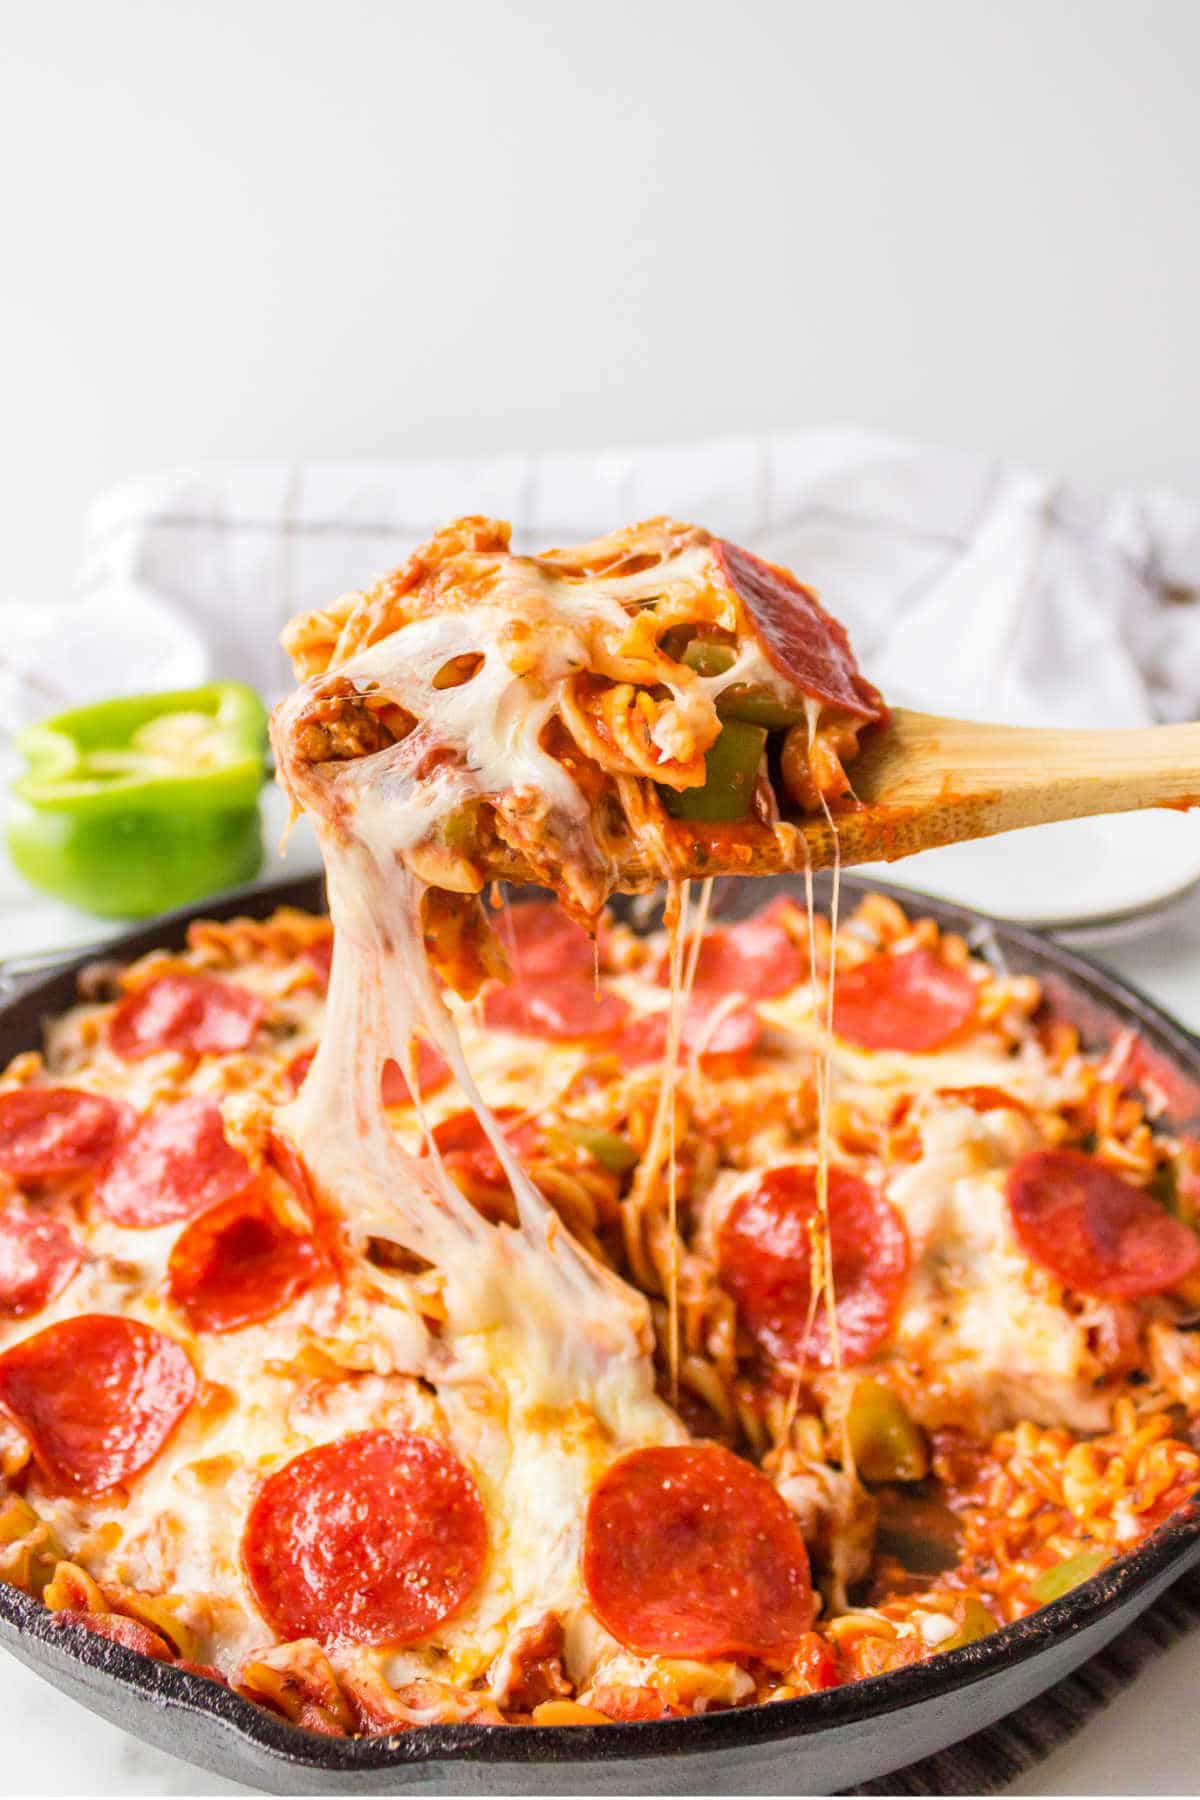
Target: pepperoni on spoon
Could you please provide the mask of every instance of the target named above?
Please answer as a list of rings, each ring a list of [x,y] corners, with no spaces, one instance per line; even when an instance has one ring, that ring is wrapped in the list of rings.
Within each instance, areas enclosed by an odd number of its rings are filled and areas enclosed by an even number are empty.
[[[300,1454],[267,1479],[250,1510],[242,1546],[243,1563],[259,1606],[270,1625],[284,1641],[303,1637],[400,1646],[420,1640],[462,1608],[479,1583],[487,1553],[487,1521],[474,1479],[452,1451],[423,1434],[375,1430],[351,1435]]]
[[[1101,1161],[1080,1151],[1062,1149],[1032,1151],[1014,1162],[1007,1179],[1008,1204],[1015,1235],[1025,1252],[1074,1290],[1099,1297],[1129,1299],[1171,1289],[1200,1267],[1200,1237],[1170,1213],[1152,1196],[1128,1182]]]
[[[196,1390],[196,1376],[187,1354],[174,1339],[140,1322],[125,1317],[91,1313],[57,1323],[9,1348],[0,1358],[0,1404],[29,1439],[35,1458],[48,1482],[57,1490],[96,1496],[130,1480],[154,1460],[191,1404]]]
[[[19,1318],[40,1310],[64,1288],[82,1261],[82,1250],[64,1223],[50,1215],[30,1209],[14,1199],[0,1211],[0,1314]]]
[[[489,1026],[541,1038],[568,1039],[607,1036],[623,1027],[629,1015],[628,1003],[619,995],[603,987],[597,992],[592,973],[573,972],[542,976],[493,989],[485,997],[483,1007],[484,1019]]]
[[[251,1182],[252,1171],[244,1156],[226,1141],[221,1107],[212,1099],[190,1097],[152,1111],[118,1149],[95,1189],[94,1200],[101,1212],[119,1225],[145,1229],[189,1217],[239,1192]]]
[[[837,1036],[862,1048],[920,1053],[938,1049],[957,1035],[975,1016],[978,989],[968,973],[922,948],[898,956],[878,955],[837,976],[834,989],[833,1028]]]
[[[776,668],[808,695],[871,721],[886,720],[887,712],[879,692],[861,675],[845,629],[825,611],[812,591],[801,585],[791,573],[764,561],[726,540],[714,541],[714,564],[752,618],[764,651]]]
[[[788,1364],[830,1367],[834,1360],[827,1309],[823,1296],[814,1308],[812,1280],[812,1232],[818,1217],[817,1170],[811,1167],[787,1166],[767,1171],[753,1189],[737,1198],[721,1226],[718,1243],[721,1278],[734,1297],[746,1328],[771,1356]],[[903,1295],[911,1256],[905,1222],[889,1201],[849,1171],[829,1170],[828,1201],[829,1229],[838,1340],[843,1360],[852,1364],[867,1359],[890,1335]]]
[[[134,1119],[132,1109],[105,1096],[70,1088],[51,1087],[16,1089],[0,1095],[0,1170],[21,1180],[39,1181],[81,1174],[103,1163]]]
[[[235,1053],[250,1046],[266,1010],[265,1001],[244,987],[201,975],[181,973],[161,976],[124,997],[117,1005],[109,1024],[109,1040],[116,1054],[130,1061],[168,1049],[192,1055]]]
[[[770,1481],[754,1467],[715,1443],[647,1447],[624,1455],[609,1468],[591,1495],[585,1522],[582,1578],[600,1622],[626,1647],[640,1654],[703,1660],[756,1658],[781,1666],[811,1624],[814,1609],[807,1554],[797,1519]]]

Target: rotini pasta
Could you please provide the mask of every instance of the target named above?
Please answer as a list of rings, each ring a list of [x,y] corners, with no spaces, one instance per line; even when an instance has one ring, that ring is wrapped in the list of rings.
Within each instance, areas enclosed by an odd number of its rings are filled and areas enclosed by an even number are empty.
[[[1021,1249],[1004,1217],[1005,1184],[1014,1165],[1043,1149],[1081,1154],[1188,1215],[1195,1184],[1195,1149],[1152,1128],[1143,1105],[1067,1027],[1041,1023],[1035,982],[996,974],[958,939],[872,895],[831,933],[816,920],[817,974],[928,955],[969,984],[973,1012],[942,1046],[913,1053],[834,1040],[832,1165],[884,1190],[905,1223],[911,1255],[901,1300],[878,1347],[838,1369],[776,1363],[754,1306],[741,1305],[730,1223],[766,1170],[811,1167],[815,1156],[814,1021],[804,908],[786,900],[740,926],[713,925],[694,962],[691,1006],[749,1007],[755,1036],[682,1056],[674,1103],[676,1209],[672,1228],[664,1177],[637,1182],[654,1133],[661,1043],[649,1026],[668,1006],[665,941],[606,924],[599,938],[599,984],[622,1008],[607,1033],[547,1037],[534,1017],[490,1023],[494,979],[473,1002],[453,1002],[471,1069],[565,1232],[648,1299],[660,1391],[672,1399],[668,1286],[679,1284],[674,1409],[689,1442],[719,1444],[762,1470],[801,1528],[817,1593],[812,1623],[778,1660],[635,1653],[596,1626],[582,1646],[559,1609],[518,1617],[482,1581],[464,1610],[407,1648],[274,1630],[238,1552],[271,1471],[295,1469],[311,1447],[400,1434],[462,1445],[461,1415],[407,1374],[397,1346],[413,1316],[436,1338],[449,1316],[443,1274],[382,1234],[329,1251],[336,1269],[295,1288],[267,1280],[281,1249],[264,1239],[258,1277],[272,1311],[258,1322],[198,1331],[162,1285],[192,1222],[145,1225],[111,1218],[113,1180],[90,1167],[6,1177],[9,1230],[18,1214],[61,1223],[88,1258],[38,1309],[7,1316],[0,1339],[6,1497],[0,1507],[0,1576],[39,1596],[57,1617],[224,1682],[304,1728],[324,1733],[389,1732],[432,1720],[510,1723],[647,1716],[798,1695],[930,1657],[1021,1615],[1139,1541],[1200,1485],[1200,1459],[1182,1421],[1200,1410],[1187,1284],[1143,1297],[1085,1295]],[[51,1025],[45,1050],[10,1064],[0,1094],[0,1162],[18,1141],[2,1097],[68,1091],[158,1116],[198,1102],[217,1106],[237,1179],[281,1181],[288,1231],[304,1240],[331,1227],[272,1144],[273,1122],[292,1095],[294,1065],[323,1034],[330,944],[329,922],[287,910],[265,921],[198,922],[183,953],[89,972],[81,1005]],[[127,1320],[183,1346],[201,1381],[150,1465],[118,1491],[91,1493],[49,1478],[37,1427],[3,1377],[7,1354],[101,1315]],[[464,1136],[462,1103],[444,1063],[426,1058],[417,1074],[422,1106],[392,1081],[389,1126],[416,1154],[431,1132],[454,1183],[487,1218],[516,1220],[513,1189],[484,1136]],[[182,976],[255,997],[249,1041],[197,1053],[168,1018],[175,1045],[128,1058],[112,1048],[120,1007]],[[524,988],[597,980],[593,946],[548,907],[533,905],[497,915],[497,937]],[[903,1565],[907,1545],[945,1542],[945,1572],[916,1584]],[[211,1232],[205,1293],[220,1296],[231,1241]],[[193,1187],[215,1153],[209,1140],[178,1137]],[[1015,1310],[1020,1336],[993,1342],[975,1313]],[[469,1458],[485,1511],[496,1502],[486,1465]],[[492,1559],[532,1554],[506,1526]],[[985,1214],[990,1238],[972,1236],[961,1210]],[[257,1541],[273,1550],[283,1510]],[[962,1209],[944,1207],[954,1185],[966,1186]],[[153,1181],[134,1157],[135,1192]]]

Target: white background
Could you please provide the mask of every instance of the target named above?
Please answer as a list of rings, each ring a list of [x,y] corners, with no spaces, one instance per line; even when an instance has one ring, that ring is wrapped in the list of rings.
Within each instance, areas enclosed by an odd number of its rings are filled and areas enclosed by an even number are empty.
[[[0,0],[0,599],[69,593],[88,499],[115,481],[173,464],[233,458],[374,458],[700,437],[723,431],[851,420],[1032,461],[1097,483],[1166,482],[1200,494],[1199,7],[1190,0],[880,0],[660,0],[329,3]],[[1199,1750],[1195,1644],[1180,1649],[1029,1783],[1062,1792],[1190,1789]],[[200,1778],[134,1747],[7,1664],[1,1667],[0,1790],[183,1792]],[[1166,990],[1181,947],[1174,943],[1160,973]]]
[[[0,1],[0,495],[0,594],[61,596],[73,576],[86,501],[112,482],[174,464],[225,458],[327,458],[568,447],[849,420],[1024,459],[1095,480],[1167,480],[1200,492],[1200,253],[1197,248],[1199,5],[1184,0],[512,0],[290,0]]]

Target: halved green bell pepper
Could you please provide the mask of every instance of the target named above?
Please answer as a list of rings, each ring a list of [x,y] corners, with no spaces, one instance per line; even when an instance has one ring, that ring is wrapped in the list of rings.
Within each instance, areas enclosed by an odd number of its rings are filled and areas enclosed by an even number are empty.
[[[22,732],[17,740],[28,769],[13,785],[7,836],[13,863],[32,885],[101,917],[144,917],[254,878],[262,864],[258,795],[266,775],[267,715],[259,695],[242,683],[222,682],[188,690],[119,698],[62,713]]]

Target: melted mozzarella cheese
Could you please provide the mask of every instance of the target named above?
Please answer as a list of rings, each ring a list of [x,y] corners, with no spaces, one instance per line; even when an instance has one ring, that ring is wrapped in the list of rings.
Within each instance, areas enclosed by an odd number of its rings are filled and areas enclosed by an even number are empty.
[[[721,675],[703,676],[657,651],[656,632],[638,609],[669,592],[677,604],[695,590],[701,619],[711,611],[699,598],[713,583],[711,546],[700,542],[661,556],[649,569],[621,576],[568,575],[537,559],[501,556],[484,584],[486,597],[425,612],[337,665],[337,690],[384,698],[418,721],[406,738],[369,756],[365,779],[344,763],[331,778],[326,764],[306,773],[287,750],[296,721],[325,678],[315,677],[278,711],[273,729],[282,771],[296,803],[319,814],[319,789],[354,790],[355,831],[383,842],[367,815],[383,825],[389,851],[421,873],[418,849],[438,839],[439,825],[465,805],[484,800],[500,803],[531,833],[546,822],[565,849],[559,878],[583,911],[594,915],[617,884],[620,871],[598,837],[590,800],[563,764],[541,745],[547,724],[563,715],[566,684],[584,672],[651,687],[671,697],[655,716],[650,738],[662,762],[695,763],[719,732],[716,698],[730,685],[747,682],[789,700],[793,691],[765,654],[754,631],[740,632],[735,662]],[[447,666],[467,662],[475,666],[459,685],[439,686]],[[775,834],[790,847],[797,836],[794,827],[779,822]]]
[[[1107,1401],[1093,1391],[1085,1321],[1067,1313],[1042,1275],[1016,1245],[1009,1222],[1003,1179],[1013,1159],[1037,1140],[1019,1111],[1002,1109],[981,1116],[941,1090],[992,1086],[1037,1109],[1060,1107],[1073,1091],[1075,1079],[1050,1069],[1036,1038],[1027,1038],[1015,1053],[987,1039],[933,1053],[862,1049],[827,1034],[810,997],[800,988],[760,1008],[785,1038],[828,1052],[831,1095],[884,1120],[900,1095],[937,1100],[921,1109],[922,1154],[917,1162],[891,1177],[884,1191],[905,1219],[914,1258],[893,1341],[883,1356],[912,1361],[921,1378],[911,1386],[911,1405],[924,1424],[965,1423],[978,1432],[998,1429],[1022,1417],[1098,1430],[1107,1418]],[[722,1190],[722,1204],[728,1204],[736,1189]]]
[[[1003,1110],[980,1116],[967,1107],[945,1104],[924,1118],[922,1157],[890,1181],[887,1195],[904,1217],[912,1244],[913,1266],[895,1337],[895,1349],[936,1378],[929,1389],[917,1391],[916,1408],[927,1424],[942,1423],[938,1409],[969,1399],[976,1429],[996,1430],[1021,1418],[1088,1431],[1102,1429],[1108,1418],[1108,1400],[1093,1389],[1086,1320],[1065,1312],[1052,1285],[1019,1249],[1011,1228],[1004,1189],[1006,1171],[1014,1157],[1032,1145],[1032,1135],[1019,1114]]]
[[[1004,1190],[1006,1172],[1014,1159],[1039,1140],[1020,1110],[1000,1108],[981,1115],[938,1090],[993,1086],[1036,1108],[1060,1107],[1076,1090],[1078,1076],[1052,1071],[1032,1036],[1014,1054],[984,1041],[936,1053],[863,1050],[828,1036],[816,1018],[812,993],[802,984],[784,996],[759,1003],[780,1047],[829,1048],[831,1096],[883,1120],[901,1094],[926,1098],[920,1109],[921,1156],[889,1177],[884,1191],[906,1221],[913,1262],[894,1335],[877,1360],[909,1362],[919,1378],[904,1389],[911,1409],[923,1424],[964,1423],[983,1434],[1025,1419],[1087,1431],[1103,1429],[1108,1417],[1109,1399],[1094,1387],[1096,1368],[1087,1340],[1092,1315],[1063,1308],[1060,1289],[1022,1252],[1012,1233]],[[721,1222],[739,1196],[756,1185],[765,1166],[813,1158],[784,1150],[769,1126],[752,1140],[749,1168],[721,1172],[705,1198],[699,1241],[713,1255]]]
[[[975,1086],[993,1086],[1036,1108],[1053,1109],[1073,1097],[1078,1082],[1060,1071],[1052,1071],[1034,1037],[1022,1042],[1015,1054],[997,1044],[979,1040],[941,1050],[916,1053],[894,1050],[861,1048],[837,1037],[827,1038],[823,1023],[816,1018],[812,997],[804,983],[782,996],[758,1003],[761,1016],[776,1028],[782,1042],[806,1045],[815,1052],[828,1044],[833,1094],[884,1112],[900,1094],[931,1094],[939,1090]]]
[[[421,939],[419,883],[403,868],[405,850],[429,831],[429,813],[454,808],[466,780],[478,790],[512,785],[515,773],[545,785],[555,806],[577,803],[559,792],[567,776],[537,748],[546,704],[530,702],[506,668],[493,685],[437,693],[438,730],[459,734],[467,769],[427,784],[385,769],[342,765],[314,810],[326,860],[335,948],[321,1045],[298,1098],[279,1116],[324,1196],[339,1212],[350,1244],[385,1236],[435,1266],[440,1275],[446,1325],[421,1345],[413,1369],[436,1388],[447,1439],[477,1475],[488,1513],[491,1549],[485,1580],[465,1609],[436,1636],[459,1680],[490,1662],[519,1621],[536,1609],[572,1616],[585,1604],[578,1569],[586,1501],[601,1470],[626,1448],[683,1439],[681,1422],[655,1395],[648,1302],[579,1247],[517,1163],[468,1070],[455,1025],[430,975]],[[379,1099],[382,1063],[394,1055],[412,1079],[410,1046],[417,1031],[439,1047],[492,1144],[516,1197],[518,1225],[494,1225],[481,1218],[449,1178],[431,1141],[429,1155],[417,1158],[397,1140]],[[432,705],[432,676],[457,649],[452,630],[462,617],[445,615],[407,627],[401,668],[393,638],[348,666],[353,677],[385,680],[388,695]],[[583,656],[565,631],[556,652],[564,676]]]
[[[101,1578],[188,1596],[209,1654],[228,1670],[271,1635],[252,1602],[238,1555],[246,1515],[260,1480],[306,1448],[380,1425],[426,1431],[452,1446],[477,1478],[489,1522],[490,1554],[480,1588],[426,1646],[378,1660],[396,1681],[437,1670],[456,1682],[478,1677],[521,1624],[553,1610],[564,1617],[571,1676],[653,1684],[686,1700],[701,1694],[733,1703],[753,1692],[753,1679],[732,1665],[675,1665],[623,1652],[591,1616],[578,1572],[586,1501],[601,1472],[628,1448],[683,1440],[682,1423],[656,1396],[648,1302],[576,1244],[517,1163],[483,1099],[535,1113],[559,1097],[584,1059],[580,1049],[470,1028],[471,1011],[444,1004],[424,961],[418,884],[405,861],[465,801],[521,792],[579,848],[588,897],[612,883],[581,792],[540,740],[571,675],[601,667],[617,679],[633,603],[658,591],[664,572],[581,583],[525,562],[517,574],[517,562],[500,575],[491,603],[423,616],[340,665],[338,675],[360,693],[382,694],[423,721],[407,739],[364,760],[299,768],[288,742],[308,689],[284,705],[275,728],[282,772],[317,825],[326,862],[336,943],[319,1050],[298,1097],[277,1116],[356,1251],[372,1236],[392,1240],[437,1269],[446,1321],[432,1331],[406,1276],[380,1271],[350,1277],[340,1317],[317,1291],[258,1328],[189,1340],[159,1294],[175,1228],[137,1234],[96,1224],[88,1242],[95,1259],[37,1326],[86,1308],[123,1310],[184,1338],[205,1384],[197,1408],[129,1494],[110,1501],[53,1500],[43,1510]],[[1002,1200],[1003,1128],[957,1107],[928,1122],[922,1158],[888,1187],[914,1239],[914,1268],[894,1347],[988,1410],[1103,1423],[1083,1387],[1083,1351],[1012,1245]],[[1000,1085],[1039,1106],[1060,1097],[1033,1044],[1014,1059],[985,1047],[917,1057],[832,1044],[805,984],[760,1008],[779,1049],[830,1060],[821,1118],[842,1095],[884,1113],[898,1093],[972,1084]],[[474,1210],[423,1143],[434,1119],[460,1107],[463,1095],[476,1112],[514,1191],[518,1225],[492,1225]],[[777,688],[776,674],[751,643],[723,678],[681,677],[654,737],[663,756],[688,757],[715,717],[714,694],[736,680]],[[383,1062],[394,1056],[413,1083],[413,1033],[438,1046],[457,1079],[398,1136],[379,1099]],[[178,1059],[153,1057],[120,1068],[102,1047],[84,1068],[80,1084],[121,1091],[143,1108],[178,1090]],[[463,655],[483,660],[462,687],[438,688],[439,671]],[[613,983],[640,1010],[664,996],[638,975]],[[672,562],[671,581],[702,580],[705,551],[693,548]],[[295,1370],[315,1355],[332,1364],[327,1379],[296,1379]],[[713,1189],[712,1205],[724,1206],[747,1177],[732,1175]],[[452,759],[422,770],[424,748],[450,749]],[[454,1020],[464,1018],[471,1057],[465,1057]],[[334,1648],[345,1667],[366,1653]]]

